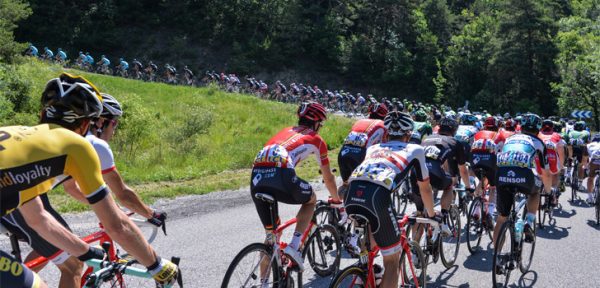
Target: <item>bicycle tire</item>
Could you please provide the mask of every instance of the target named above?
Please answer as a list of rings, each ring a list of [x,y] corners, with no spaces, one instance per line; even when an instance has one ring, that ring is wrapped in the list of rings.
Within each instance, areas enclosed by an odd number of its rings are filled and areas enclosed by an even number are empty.
[[[308,260],[313,271],[319,276],[324,277],[332,275],[339,269],[342,247],[340,238],[336,228],[328,224],[320,225],[309,237],[303,250],[303,258]],[[329,261],[325,259],[327,254],[331,255],[334,252],[333,261]],[[329,233],[329,235],[324,235],[324,232]],[[319,251],[315,250],[319,247]]]
[[[420,262],[415,266],[416,262],[411,265],[408,260],[406,251],[403,249],[400,258],[400,274],[399,281],[402,281],[400,287],[417,287],[417,286],[422,288],[426,287],[426,277],[427,263],[423,252],[419,244],[413,241],[409,242],[409,247],[411,255],[416,255],[417,259]],[[414,278],[415,274],[417,277],[417,283],[415,283]]]
[[[461,238],[461,230],[462,230],[460,213],[456,206],[452,205],[448,211],[447,224],[452,234],[450,236],[442,237],[440,236],[439,245],[440,257],[445,268],[449,268],[453,266],[458,256],[460,248]],[[443,247],[450,245],[450,249],[448,251]],[[449,240],[449,242],[445,241]],[[450,252],[449,254],[446,252]]]
[[[335,213],[334,213],[332,208],[325,205],[321,205],[323,206],[319,206],[315,209],[314,216],[315,222],[317,225],[334,224],[336,220]]]
[[[595,208],[596,224],[597,226],[600,225],[600,177],[596,177],[595,181],[594,192],[594,200]]]
[[[538,211],[538,215],[537,219],[538,225],[539,228],[543,230],[546,216],[546,207],[548,204],[548,200],[545,195],[540,194],[539,202],[540,200]]]
[[[253,271],[251,271],[251,274],[247,276],[245,285],[250,280],[256,281],[256,285],[248,286],[243,286],[239,284],[230,284],[235,271],[238,266],[244,259],[251,255],[251,253],[258,252],[261,260],[263,256],[268,258],[266,259],[272,259],[272,248],[262,243],[254,243],[247,246],[238,253],[233,260],[229,266],[224,276],[223,281],[221,285],[222,288],[233,287],[249,287],[260,286],[260,276]],[[270,262],[270,267],[272,275],[269,281],[272,281],[274,288],[278,285],[280,280],[280,276],[278,272],[278,265],[275,260]],[[256,270],[257,266],[253,269]]]
[[[577,190],[579,189],[578,185],[579,183],[578,174],[578,170],[577,168],[578,164],[579,163],[575,162],[574,166],[571,172],[572,172],[571,179],[571,202],[574,203],[575,199],[577,196]]]
[[[535,250],[536,243],[536,239],[535,230],[531,227],[525,225],[524,229],[529,229],[532,236],[533,234],[533,239],[530,243],[524,239],[521,241],[519,250],[521,254],[519,264],[519,268],[522,273],[528,272],[531,266]],[[532,247],[528,249],[524,249],[528,246]],[[525,238],[524,234],[522,238]],[[525,234],[525,231],[522,232]],[[529,253],[526,252],[529,251]]]
[[[477,198],[471,203],[467,217],[466,230],[467,245],[468,249],[471,254],[475,254],[479,249],[480,244],[482,239],[482,234],[485,229],[483,225],[483,217],[480,215],[484,215],[484,212],[482,203],[481,198]],[[474,217],[476,209],[480,211],[478,219]]]
[[[512,222],[513,221],[507,220],[502,226],[495,245],[494,250],[492,261],[492,273],[493,287],[507,287],[508,282],[510,278],[510,274],[512,270],[516,268],[516,267],[509,268],[509,263],[511,259],[514,252],[514,232]],[[506,279],[500,279],[502,278],[498,272],[497,266],[501,266]],[[502,253],[502,247],[507,246],[505,245],[509,245],[508,254],[506,256],[506,251]],[[499,256],[504,253],[503,257],[507,263],[501,263],[504,261],[499,261]],[[496,245],[501,242],[504,245]],[[508,239],[506,239],[508,234]]]
[[[358,283],[366,283],[367,276],[365,270],[358,266],[354,265],[348,267],[344,269],[338,273],[336,275],[330,283],[329,288],[346,288],[353,287],[362,288],[366,285]],[[356,283],[358,278],[361,282]],[[351,277],[348,279],[346,278]]]

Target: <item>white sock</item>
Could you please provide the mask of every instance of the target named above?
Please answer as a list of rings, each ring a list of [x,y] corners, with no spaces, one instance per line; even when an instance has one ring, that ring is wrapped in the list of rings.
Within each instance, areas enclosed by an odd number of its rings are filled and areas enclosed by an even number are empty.
[[[488,208],[488,212],[491,216],[492,215],[495,213],[496,209],[496,203],[490,202]]]
[[[291,247],[295,250],[299,250],[299,246],[302,234],[298,232],[294,232],[292,239],[289,245]]]
[[[589,200],[593,200],[593,193],[588,193],[588,198]]]
[[[351,238],[349,244],[352,246],[357,246],[358,236],[358,234],[354,233],[351,236]]]

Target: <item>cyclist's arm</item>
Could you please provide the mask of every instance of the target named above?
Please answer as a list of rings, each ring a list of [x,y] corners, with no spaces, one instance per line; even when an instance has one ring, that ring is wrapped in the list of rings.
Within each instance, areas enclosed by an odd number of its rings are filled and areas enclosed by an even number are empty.
[[[77,185],[77,183],[72,179],[68,179],[70,180],[66,180],[63,184],[63,186],[66,192],[78,201],[87,205],[89,203],[85,196],[81,191]]]
[[[103,199],[91,205],[91,207],[105,228],[107,232],[114,241],[118,243],[130,254],[143,265],[147,267],[155,263],[156,261],[156,255],[154,251],[143,237],[138,227],[125,215],[123,211],[118,208],[112,197],[104,197]]]
[[[117,170],[113,170],[105,174],[103,174],[103,178],[122,205],[126,207],[132,211],[148,219],[152,218],[153,211],[149,207],[145,205],[136,193],[128,186],[124,182],[121,176]]]
[[[44,208],[42,202],[38,196],[23,205],[19,208],[27,224],[43,238],[52,244],[72,255],[79,256],[84,254],[89,250],[89,245],[70,232],[51,215]]]
[[[331,171],[329,163],[320,167],[321,170],[323,178],[325,185],[329,192],[333,200],[340,200],[340,199],[337,192],[337,188],[335,180],[335,177]]]

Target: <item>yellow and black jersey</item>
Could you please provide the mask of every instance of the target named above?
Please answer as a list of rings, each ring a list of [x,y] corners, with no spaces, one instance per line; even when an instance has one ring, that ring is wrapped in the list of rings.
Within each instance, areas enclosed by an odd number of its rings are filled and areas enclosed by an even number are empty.
[[[99,159],[91,144],[83,137],[71,131],[54,124],[42,124],[33,127],[19,126],[0,127],[0,216],[5,215],[41,194],[45,193],[51,189],[54,177],[64,174],[73,177],[91,204],[95,203],[103,199],[109,193],[101,174]]]

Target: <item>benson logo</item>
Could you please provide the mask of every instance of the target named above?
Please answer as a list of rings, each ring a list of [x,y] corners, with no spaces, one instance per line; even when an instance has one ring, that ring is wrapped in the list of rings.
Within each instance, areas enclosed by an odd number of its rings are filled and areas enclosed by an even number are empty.
[[[516,175],[516,173],[512,170],[510,170],[507,174],[508,177],[515,177]]]
[[[514,178],[516,177],[516,173],[514,171],[510,170],[509,170],[507,174],[508,177],[504,177],[502,176],[498,177],[498,180],[501,182],[506,183],[519,184],[526,183],[526,178],[524,177]]]

